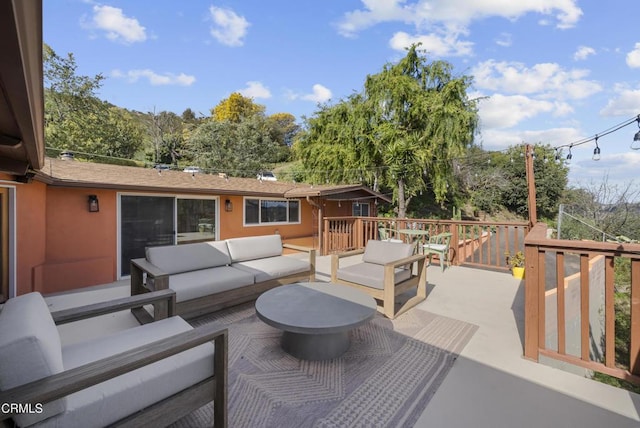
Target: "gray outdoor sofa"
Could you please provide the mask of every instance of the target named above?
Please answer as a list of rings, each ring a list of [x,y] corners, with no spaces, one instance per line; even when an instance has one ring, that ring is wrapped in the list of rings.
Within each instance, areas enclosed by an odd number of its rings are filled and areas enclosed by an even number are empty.
[[[280,285],[304,281],[315,281],[315,249],[286,244],[282,244],[281,236],[277,234],[171,246],[147,247],[145,258],[131,260],[131,294],[136,295],[151,291],[170,288],[176,292],[177,314],[190,318],[255,299],[265,291]],[[308,259],[304,260],[283,254],[283,247],[308,252]]]

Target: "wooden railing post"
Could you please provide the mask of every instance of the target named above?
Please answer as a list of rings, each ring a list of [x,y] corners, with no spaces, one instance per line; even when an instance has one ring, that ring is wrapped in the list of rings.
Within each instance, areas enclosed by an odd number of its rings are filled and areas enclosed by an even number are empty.
[[[329,254],[329,223],[329,219],[325,218],[324,221],[324,226],[322,232],[322,237],[321,237],[323,244],[322,243],[321,255],[324,255]]]
[[[630,351],[630,358],[629,367],[632,374],[640,375],[640,260],[635,259],[631,261],[631,304]]]
[[[362,218],[358,217],[356,217],[353,224],[355,242],[353,242],[353,246],[355,250],[356,249],[363,247],[364,234],[363,227],[363,222]]]
[[[539,359],[540,337],[544,332],[544,323],[545,319],[544,308],[544,278],[539,277],[541,268],[540,264],[543,257],[539,253],[539,245],[527,243],[525,238],[525,297],[524,295],[525,330],[524,357],[537,362]],[[544,236],[546,233],[546,225],[540,223],[531,233]]]
[[[451,261],[452,265],[456,266],[460,266],[459,255],[459,244],[460,236],[459,231],[461,227],[457,222],[450,226],[450,231],[452,234],[450,242],[450,247],[453,251],[453,256],[450,261]]]

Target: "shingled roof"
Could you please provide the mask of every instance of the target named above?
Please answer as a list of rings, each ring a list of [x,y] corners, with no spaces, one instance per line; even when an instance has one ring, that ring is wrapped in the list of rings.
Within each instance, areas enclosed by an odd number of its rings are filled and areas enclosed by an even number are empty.
[[[83,161],[46,158],[44,166],[36,175],[36,180],[58,187],[84,187],[139,191],[156,191],[213,194],[251,195],[294,198],[332,195],[355,192],[360,196],[355,198],[379,198],[389,202],[389,198],[362,185],[315,185],[278,181],[263,181],[252,178],[241,178],[201,173],[191,174],[180,171],[166,170],[160,172],[156,169],[84,162]]]

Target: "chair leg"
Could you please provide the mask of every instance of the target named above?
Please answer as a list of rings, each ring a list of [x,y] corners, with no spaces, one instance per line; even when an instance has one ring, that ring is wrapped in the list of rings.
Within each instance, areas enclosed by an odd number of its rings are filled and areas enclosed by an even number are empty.
[[[444,272],[444,268],[445,258],[443,253],[439,256],[440,260],[441,271]]]

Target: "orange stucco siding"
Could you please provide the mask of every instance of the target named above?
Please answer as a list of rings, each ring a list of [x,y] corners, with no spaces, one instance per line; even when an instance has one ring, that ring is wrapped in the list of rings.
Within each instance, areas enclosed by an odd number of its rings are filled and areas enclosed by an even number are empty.
[[[17,293],[22,294],[32,291],[39,291],[45,294],[112,282],[118,279],[118,191],[113,189],[66,187],[51,186],[37,181],[27,184],[14,183],[11,176],[0,175],[0,180],[7,180],[9,186],[15,188],[16,216],[16,265]],[[212,195],[206,196],[218,198],[218,239],[272,234],[279,233],[284,240],[311,236],[318,233],[318,207],[314,203],[320,204],[324,216],[351,216],[351,203],[342,202],[340,208],[336,202],[313,198],[311,203],[304,198],[300,199],[300,223],[292,224],[244,225],[244,197],[236,195]],[[97,195],[100,209],[97,213],[88,212],[88,195]],[[225,202],[228,198],[234,207],[231,211],[225,211]],[[163,196],[178,196],[167,192],[157,192]],[[137,192],[121,192],[125,194],[141,194]],[[178,195],[185,198],[186,192]],[[371,204],[372,214],[375,207]]]
[[[35,284],[37,272],[34,271],[34,267],[42,264],[45,260],[46,236],[45,238],[46,211],[45,207],[46,201],[46,186],[38,181],[27,184],[15,183],[15,234],[16,240],[15,244],[16,258],[15,272],[16,282],[16,291],[18,295],[27,293],[36,290]],[[5,179],[12,179],[12,176]]]
[[[117,227],[116,192],[111,190],[66,188],[49,187],[47,192],[46,209],[46,262],[36,268],[40,275],[35,287],[44,293],[73,289],[85,286],[111,282],[116,279]],[[100,211],[95,213],[88,211],[88,196],[94,194],[98,196]]]
[[[234,196],[222,195],[220,198],[220,234],[219,238],[220,240],[236,237],[241,237],[272,234],[279,233],[285,239],[306,236],[311,236],[313,232],[313,223],[312,206],[304,199],[300,199],[301,215],[301,222],[298,224],[273,224],[275,225],[244,226],[244,198],[241,196]],[[225,211],[225,200],[230,200],[233,206],[233,211],[229,212]]]

